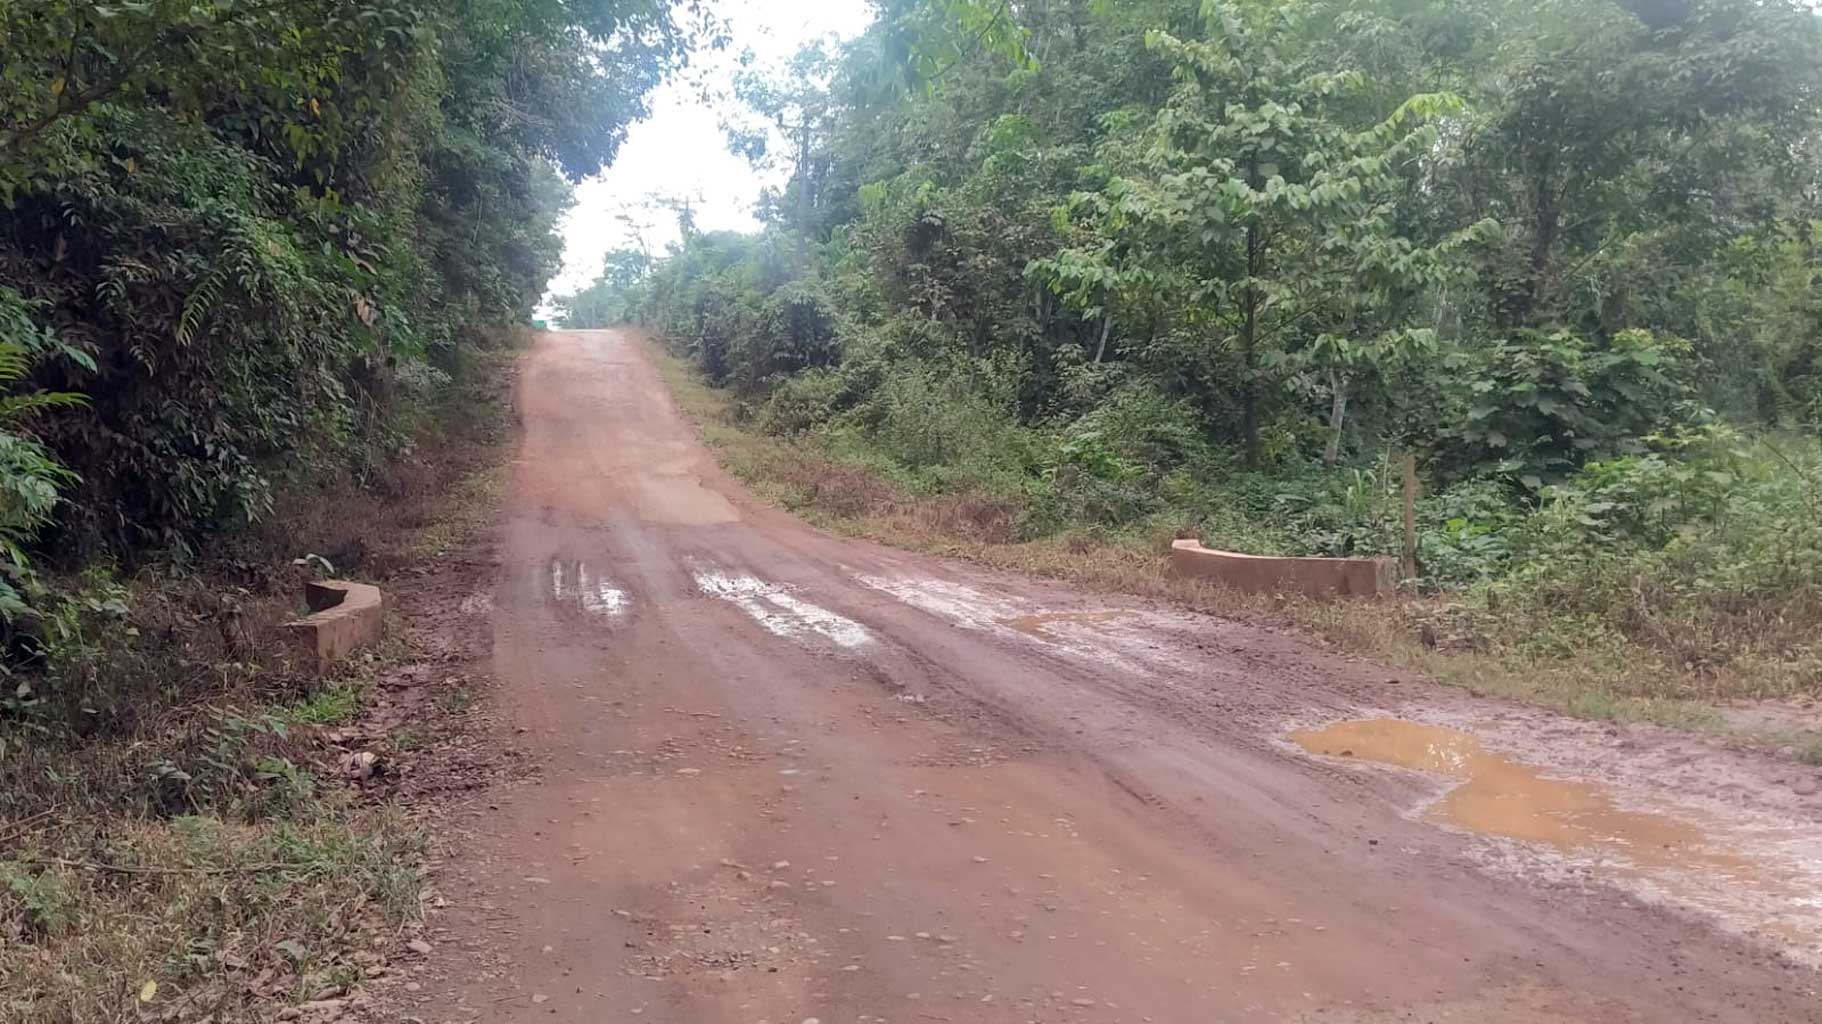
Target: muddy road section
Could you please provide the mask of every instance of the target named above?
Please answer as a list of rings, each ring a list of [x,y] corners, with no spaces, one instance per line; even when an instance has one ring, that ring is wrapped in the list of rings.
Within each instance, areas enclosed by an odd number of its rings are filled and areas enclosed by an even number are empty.
[[[1467,697],[1332,654],[1299,635],[1001,575],[828,536],[760,504],[720,471],[679,416],[639,344],[615,332],[546,333],[526,359],[518,399],[523,422],[495,589],[465,601],[477,629],[492,626],[499,706],[543,768],[535,780],[481,797],[461,857],[442,873],[451,908],[436,917],[434,962],[405,1010],[424,1021],[701,1022],[1431,1022],[1821,1022],[1815,774],[1645,729],[1588,725]]]

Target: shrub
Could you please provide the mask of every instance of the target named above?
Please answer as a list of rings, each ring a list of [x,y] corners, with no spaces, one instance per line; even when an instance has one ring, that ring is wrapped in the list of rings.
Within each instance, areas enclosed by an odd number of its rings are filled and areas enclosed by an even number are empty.
[[[28,611],[26,594],[31,576],[27,549],[51,519],[60,502],[60,492],[77,480],[27,429],[33,414],[41,410],[83,404],[80,396],[65,392],[45,392],[29,388],[22,383],[35,362],[51,351],[61,353],[82,367],[94,366],[86,355],[61,344],[53,333],[36,326],[28,315],[37,303],[28,303],[15,291],[0,285],[0,403],[0,619],[9,624]]]
[[[1752,657],[1771,656],[1789,666],[1813,665],[1822,600],[1813,587],[1822,570],[1822,444],[1765,440],[1738,444],[1723,434],[1681,450],[1593,464],[1573,479],[1546,490],[1544,503],[1516,534],[1518,564],[1497,590],[1503,616],[1540,623],[1576,623],[1656,648],[1685,667],[1710,671]]]
[[[1419,561],[1424,576],[1431,582],[1458,585],[1485,581],[1503,575],[1511,565],[1515,532],[1526,519],[1526,510],[1515,502],[1511,488],[1497,481],[1474,478],[1419,500],[1416,510],[1419,529]]]
[[[767,433],[777,435],[801,434],[824,425],[839,411],[846,393],[846,382],[840,373],[826,369],[815,369],[784,378],[770,394],[759,414],[759,426]]]
[[[958,484],[1001,486],[1014,485],[1025,476],[1027,443],[1009,410],[1009,402],[997,401],[989,391],[992,371],[966,375],[951,368],[925,363],[901,363],[860,413],[871,426],[871,435],[885,455],[931,484],[946,484],[942,490]]]
[[[753,383],[769,380],[774,376],[833,365],[839,358],[836,314],[820,291],[793,282],[768,296],[758,310],[756,329],[748,342],[760,350],[756,360],[758,368],[751,378]]]
[[[1570,332],[1526,332],[1453,354],[1447,361],[1459,388],[1465,391],[1466,420],[1444,426],[1440,432],[1456,459],[1474,467],[1490,468],[1533,487],[1566,478],[1591,459],[1638,451],[1638,438],[1658,430],[1701,421],[1708,415],[1693,404],[1688,343],[1641,330],[1626,330],[1602,345]]]
[[[1132,523],[1163,508],[1160,489],[1168,473],[1191,471],[1207,463],[1207,446],[1188,406],[1143,385],[1129,385],[1116,391],[1064,428],[1054,450],[1049,497],[1059,505],[1059,515],[1106,526]]]

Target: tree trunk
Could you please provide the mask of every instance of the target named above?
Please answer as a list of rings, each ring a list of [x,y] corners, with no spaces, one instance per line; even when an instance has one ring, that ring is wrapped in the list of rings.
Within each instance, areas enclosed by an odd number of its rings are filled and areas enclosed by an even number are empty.
[[[1324,452],[1324,467],[1333,470],[1337,464],[1348,402],[1348,395],[1343,378],[1330,368],[1329,378],[1332,394],[1330,421],[1330,436]]]
[[[1242,427],[1244,446],[1244,463],[1247,469],[1256,469],[1262,462],[1262,444],[1259,427],[1259,394],[1257,374],[1257,342],[1259,297],[1255,282],[1259,259],[1258,228],[1256,222],[1248,225],[1246,240],[1247,283],[1243,296],[1242,353]]]
[[[1414,580],[1419,572],[1417,538],[1415,519],[1415,505],[1418,495],[1418,482],[1416,470],[1416,457],[1414,453],[1406,453],[1403,467],[1403,542],[1401,554],[1401,573],[1405,580]]]
[[[1537,183],[1535,198],[1535,230],[1530,261],[1530,293],[1526,311],[1526,321],[1534,326],[1546,307],[1549,296],[1552,258],[1560,216],[1552,177],[1546,173]]]
[[[1111,314],[1104,314],[1094,363],[1098,365],[1102,363],[1105,355],[1111,329]]]
[[[1528,168],[1529,180],[1527,189],[1532,206],[1530,213],[1531,243],[1525,269],[1521,275],[1501,288],[1499,294],[1498,311],[1503,327],[1532,327],[1541,320],[1549,297],[1554,247],[1557,239],[1560,215],[1554,160],[1547,156],[1538,158]]]
[[[799,126],[797,175],[799,184],[798,213],[799,246],[798,259],[800,273],[807,275],[810,261],[809,253],[810,225],[812,216],[813,202],[810,186],[810,122],[807,116]]]

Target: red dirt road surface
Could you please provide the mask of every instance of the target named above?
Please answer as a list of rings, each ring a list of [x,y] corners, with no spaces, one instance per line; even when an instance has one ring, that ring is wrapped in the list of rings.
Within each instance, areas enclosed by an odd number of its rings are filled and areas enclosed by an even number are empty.
[[[477,630],[491,626],[498,705],[542,768],[535,780],[497,790],[443,881],[452,906],[435,920],[436,954],[410,1014],[430,1022],[1160,1022],[1821,1022],[1816,884],[1822,809],[1796,769],[1641,727],[1602,727],[1472,698],[1336,655],[1297,633],[1027,580],[830,536],[760,504],[718,468],[677,412],[639,342],[618,332],[545,333],[526,358],[517,396],[523,425],[491,599],[474,601]],[[1426,722],[1414,738],[1376,731],[1291,742],[1292,732],[1381,717]]]

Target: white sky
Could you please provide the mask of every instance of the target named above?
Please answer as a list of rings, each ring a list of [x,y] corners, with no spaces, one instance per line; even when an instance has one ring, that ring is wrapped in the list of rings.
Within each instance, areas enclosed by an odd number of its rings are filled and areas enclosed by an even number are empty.
[[[702,83],[715,92],[728,88],[740,54],[750,48],[763,64],[787,59],[806,41],[833,34],[845,39],[860,35],[875,17],[867,0],[721,0],[716,7],[730,29],[731,43],[725,51],[697,53],[689,72],[654,92],[651,118],[633,126],[612,167],[576,187],[577,203],[560,229],[565,241],[564,266],[549,288],[552,295],[570,294],[597,278],[608,250],[633,246],[633,240],[614,215],[623,207],[659,193],[697,198],[696,221],[701,230],[757,230],[752,208],[763,186],[781,184],[784,172],[760,173],[727,150],[718,113],[702,104]],[[647,240],[656,255],[678,237],[674,217],[663,210],[652,216]]]

